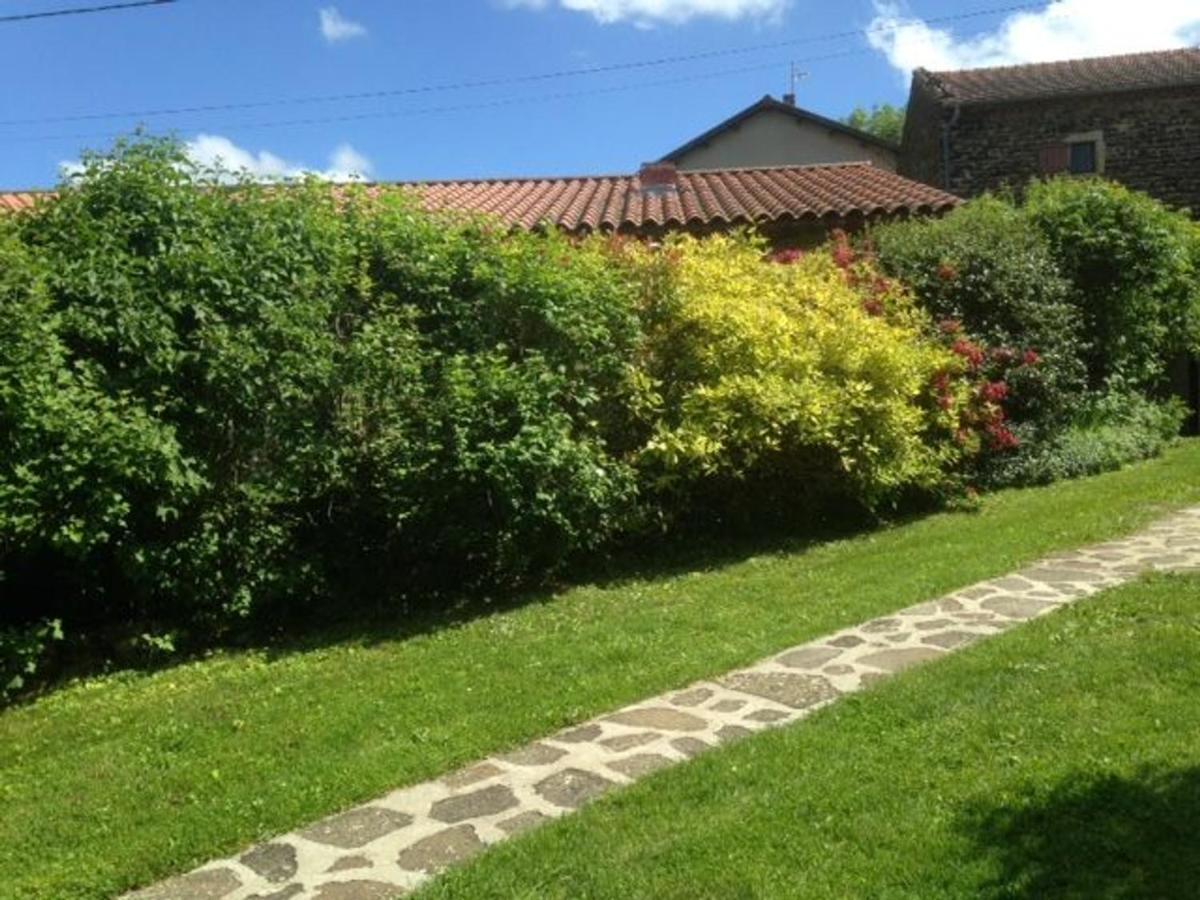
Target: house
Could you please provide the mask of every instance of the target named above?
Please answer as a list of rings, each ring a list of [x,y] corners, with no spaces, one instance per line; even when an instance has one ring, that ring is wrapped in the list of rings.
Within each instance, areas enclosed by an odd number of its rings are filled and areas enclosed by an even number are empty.
[[[788,94],[782,101],[767,96],[665,155],[660,161],[673,163],[681,170],[762,167],[869,161],[879,168],[896,171],[898,147],[875,136],[795,106],[794,95]]]
[[[699,235],[753,225],[777,245],[809,245],[821,242],[834,227],[853,232],[872,222],[921,214],[943,214],[961,201],[941,190],[905,178],[867,162],[819,165],[679,171],[671,163],[646,165],[636,174],[600,176],[472,179],[371,185],[371,191],[406,190],[414,192],[428,209],[490,214],[511,227],[529,230],[553,226],[569,234],[614,233],[657,239],[674,230]],[[0,211],[27,209],[36,203],[39,193],[0,193]]]
[[[1200,212],[1200,47],[1038,64],[940,72],[914,71],[898,170],[901,174],[965,197],[1006,187],[1018,188],[1032,178],[1062,173],[1099,174],[1156,197],[1169,204]]]

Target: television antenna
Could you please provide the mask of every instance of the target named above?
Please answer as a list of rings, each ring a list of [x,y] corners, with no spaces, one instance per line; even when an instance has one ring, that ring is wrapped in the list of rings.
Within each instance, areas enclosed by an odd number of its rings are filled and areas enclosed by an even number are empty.
[[[784,100],[791,105],[795,105],[796,96],[798,83],[811,75],[808,71],[799,69],[795,62],[790,63],[789,78],[789,87],[788,91],[785,95]]]

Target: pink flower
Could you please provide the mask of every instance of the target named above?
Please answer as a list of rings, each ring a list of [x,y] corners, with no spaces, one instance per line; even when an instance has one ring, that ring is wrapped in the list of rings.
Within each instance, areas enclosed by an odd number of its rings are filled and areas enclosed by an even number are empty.
[[[1035,350],[1029,349],[1025,351],[1023,358],[1023,364],[1030,367],[1038,365],[1041,360],[1040,356]]]

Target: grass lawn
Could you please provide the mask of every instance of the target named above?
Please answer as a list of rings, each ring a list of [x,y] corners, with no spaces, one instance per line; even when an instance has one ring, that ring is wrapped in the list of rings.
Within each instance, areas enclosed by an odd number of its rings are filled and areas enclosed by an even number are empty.
[[[468,868],[449,874],[420,894],[421,900],[500,897],[545,900],[661,898],[865,898],[1083,900],[1177,900],[1200,897],[1200,578],[1175,576],[1131,584],[847,699],[795,727],[769,733],[655,776],[512,844],[502,845]]]
[[[82,682],[0,715],[0,896],[52,900],[111,897],[402,785],[424,779],[621,704],[753,661],[770,652],[1011,569],[1048,552],[1127,533],[1175,506],[1200,502],[1200,442],[1192,441],[1149,463],[1094,479],[986,497],[980,512],[942,514],[845,540],[794,547],[546,595],[520,606],[419,633],[385,628],[311,641],[308,646],[223,654],[150,674],[129,673]],[[868,846],[889,823],[883,815],[863,837]],[[1015,739],[997,752],[997,764],[1020,750]]]

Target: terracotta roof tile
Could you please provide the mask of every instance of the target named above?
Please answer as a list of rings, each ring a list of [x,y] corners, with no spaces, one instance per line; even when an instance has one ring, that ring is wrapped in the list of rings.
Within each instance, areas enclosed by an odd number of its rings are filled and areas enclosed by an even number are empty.
[[[572,233],[618,230],[625,232],[693,227],[701,228],[789,221],[945,211],[961,202],[952,195],[864,162],[804,166],[690,171],[677,172],[675,189],[664,193],[644,192],[636,175],[526,179],[496,179],[408,183],[374,186],[374,190],[399,189],[415,191],[428,209],[492,214],[513,227],[530,229],[546,222]],[[37,197],[53,195],[28,192],[0,194],[0,211],[31,208]]]
[[[11,211],[19,211],[32,208],[41,197],[52,196],[52,192],[26,191],[20,192],[0,192],[0,212]]]
[[[921,75],[942,91],[945,100],[968,104],[977,104],[1200,85],[1200,47],[1173,50],[1033,64],[929,73],[922,70]]]

